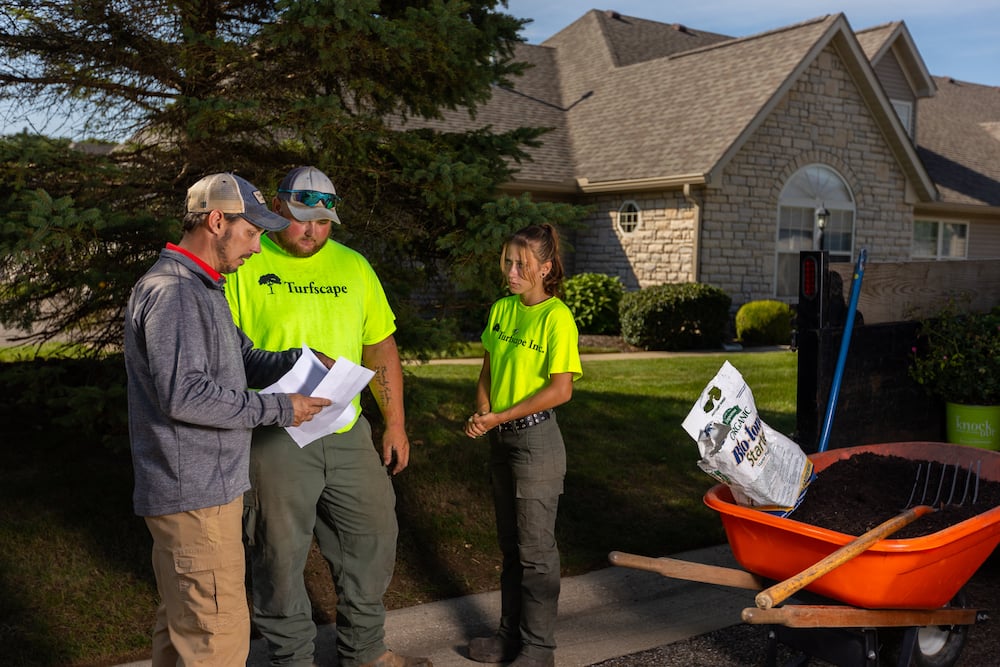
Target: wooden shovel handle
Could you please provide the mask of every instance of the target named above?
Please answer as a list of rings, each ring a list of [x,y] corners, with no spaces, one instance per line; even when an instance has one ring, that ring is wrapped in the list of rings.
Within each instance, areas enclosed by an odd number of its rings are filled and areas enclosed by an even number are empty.
[[[836,568],[861,554],[883,538],[899,530],[918,518],[934,511],[933,506],[919,505],[905,511],[866,532],[803,571],[762,591],[755,596],[756,606],[761,609],[769,609]]]

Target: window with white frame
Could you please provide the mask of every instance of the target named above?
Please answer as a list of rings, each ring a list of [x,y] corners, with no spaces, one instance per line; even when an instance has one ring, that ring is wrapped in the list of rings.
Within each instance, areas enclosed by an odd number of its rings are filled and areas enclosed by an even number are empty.
[[[932,220],[914,220],[913,239],[910,256],[914,259],[932,259],[937,260],[966,259],[968,250],[968,223],[960,222],[948,222]]]
[[[618,226],[621,231],[626,234],[632,233],[640,226],[641,220],[641,213],[637,204],[633,201],[627,201],[620,208],[618,214]]]
[[[799,253],[804,250],[828,250],[830,262],[851,262],[853,257],[855,213],[854,197],[845,180],[832,168],[820,163],[803,167],[788,179],[779,197],[776,254],[775,297],[796,297],[798,293]]]

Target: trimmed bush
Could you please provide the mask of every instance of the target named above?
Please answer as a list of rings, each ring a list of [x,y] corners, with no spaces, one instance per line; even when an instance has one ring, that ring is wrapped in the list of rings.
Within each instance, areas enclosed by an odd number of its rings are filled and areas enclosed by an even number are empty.
[[[615,335],[620,333],[619,305],[624,292],[624,287],[619,277],[593,273],[582,273],[566,279],[563,284],[563,299],[573,314],[580,333],[599,335]]]
[[[621,300],[620,315],[623,338],[627,343],[648,350],[670,350],[703,349],[717,347],[723,342],[732,301],[730,296],[720,289],[701,283],[662,284],[625,294]]]
[[[749,301],[738,309],[735,318],[736,336],[738,341],[747,346],[768,345],[785,345],[790,343],[793,313],[791,307],[783,302],[772,300]]]

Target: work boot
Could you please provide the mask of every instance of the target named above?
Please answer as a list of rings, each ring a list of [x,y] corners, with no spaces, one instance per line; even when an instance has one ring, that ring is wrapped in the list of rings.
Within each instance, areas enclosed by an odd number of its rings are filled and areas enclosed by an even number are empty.
[[[510,663],[508,667],[555,667],[554,653],[549,653],[545,658],[533,658],[523,654],[518,655],[514,661]]]
[[[472,639],[469,643],[469,656],[473,661],[488,663],[496,663],[510,661],[516,657],[520,649],[520,641],[513,639],[507,639],[495,634],[491,636]]]
[[[373,661],[362,664],[360,667],[433,667],[432,661],[425,657],[416,657],[404,656],[388,650]]]

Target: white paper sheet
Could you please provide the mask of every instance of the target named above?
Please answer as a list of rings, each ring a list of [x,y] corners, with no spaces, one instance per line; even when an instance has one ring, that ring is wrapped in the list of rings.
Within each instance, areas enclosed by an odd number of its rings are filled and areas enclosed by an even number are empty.
[[[308,347],[303,344],[303,353],[290,370],[276,382],[260,391],[263,393],[298,393],[310,396],[328,398],[333,402],[308,421],[296,427],[290,426],[285,429],[299,446],[303,447],[320,438],[344,427],[354,419],[357,411],[350,402],[372,379],[375,373],[340,356],[329,371]]]

